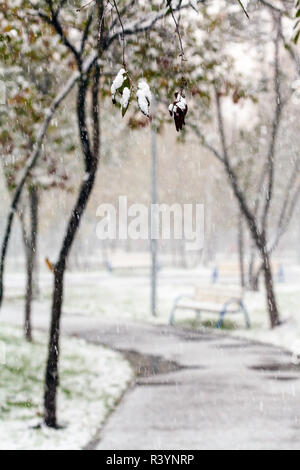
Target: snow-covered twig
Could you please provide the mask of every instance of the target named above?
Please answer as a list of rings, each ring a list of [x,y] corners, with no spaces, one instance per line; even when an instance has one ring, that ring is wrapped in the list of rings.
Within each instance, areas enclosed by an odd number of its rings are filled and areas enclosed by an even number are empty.
[[[118,17],[119,22],[121,27],[122,33],[121,38],[122,36],[123,49],[122,54],[123,60],[123,64],[125,67],[125,39],[124,26],[122,20],[121,15],[116,2],[115,0],[112,0]]]
[[[124,25],[124,35],[129,36],[148,31],[153,28],[156,23],[165,18],[170,8],[165,8],[161,12],[146,16],[141,18],[132,24],[130,25]],[[106,49],[110,44],[120,37],[123,31],[120,30],[113,32],[111,27],[109,33],[105,40]],[[177,6],[177,7],[172,9],[175,12],[187,9],[192,7],[189,2]]]
[[[179,24],[175,16],[174,11],[172,5],[172,0],[167,0],[167,3],[171,13],[175,26],[176,32],[178,37],[180,48],[180,55],[182,63],[185,59],[185,56],[182,39],[180,31]]]

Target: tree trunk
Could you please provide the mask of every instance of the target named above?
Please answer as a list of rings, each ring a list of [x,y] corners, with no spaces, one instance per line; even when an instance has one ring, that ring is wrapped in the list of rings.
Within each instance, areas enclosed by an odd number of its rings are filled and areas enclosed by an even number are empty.
[[[239,254],[240,274],[240,281],[242,289],[244,289],[246,284],[245,279],[245,250],[244,235],[244,231],[242,214],[240,213],[239,212],[238,223],[238,242]]]
[[[32,322],[31,322],[33,291],[34,271],[36,264],[37,237],[38,225],[38,189],[34,186],[29,189],[30,207],[30,231],[29,240],[27,244],[27,255],[26,257],[27,265],[26,269],[27,273],[26,293],[25,308],[25,336],[28,341],[32,341]]]
[[[248,288],[252,291],[257,291],[258,289],[258,284],[259,283],[255,284],[255,272],[254,274],[255,268],[256,255],[257,249],[256,244],[255,244],[252,239],[251,244],[251,249],[249,262],[248,269],[248,280],[247,285],[248,283]]]
[[[32,284],[33,282],[32,292],[33,300],[38,300],[40,296],[40,289],[39,274],[40,274],[39,267],[38,246],[39,224],[39,195],[37,191],[36,209],[35,220],[35,237],[34,250],[33,271],[33,277]]]
[[[248,286],[251,292],[258,292],[259,290],[259,281],[263,270],[262,268],[262,264],[257,268],[255,270],[256,252],[256,247],[255,244],[252,248],[252,250],[249,264],[248,279]]]
[[[299,210],[298,225],[298,241],[299,239],[298,244],[298,264],[300,264],[300,212]]]
[[[27,341],[32,342],[32,333],[31,314],[32,292],[32,283],[33,271],[32,252],[30,248],[31,247],[27,247],[26,266],[26,288],[25,311],[25,320],[24,325],[25,337]]]
[[[40,280],[39,273],[40,275],[39,267],[39,263],[37,253],[38,255],[38,249],[35,253],[34,267],[33,270],[33,300],[39,300],[40,296]]]
[[[262,270],[261,268],[255,272],[252,272],[252,274],[250,278],[249,279],[249,287],[252,292],[258,292],[259,290],[259,281]]]
[[[56,412],[57,408],[56,403],[56,393],[59,382],[58,364],[60,348],[59,340],[60,336],[60,322],[63,297],[63,285],[65,268],[65,264],[61,263],[55,267],[54,276],[54,287],[53,300],[50,335],[47,366],[46,370],[44,403],[45,413],[44,419],[47,426],[53,428],[57,428],[57,423]]]
[[[269,312],[271,329],[281,324],[279,312],[278,310],[276,297],[274,289],[273,276],[269,256],[265,245],[261,250],[261,254],[263,261],[263,269],[266,292],[268,310]]]
[[[12,222],[14,217],[15,207],[13,210],[11,209],[8,217],[8,221],[5,234],[3,240],[1,248],[0,272],[0,309],[2,306],[3,299],[4,293],[4,274],[6,258],[7,257],[8,243],[11,235],[12,227]]]
[[[263,261],[263,266],[267,295],[267,307],[270,319],[271,327],[273,328],[281,324],[273,285],[273,278],[266,244],[266,229],[265,227],[270,207],[270,202],[273,188],[269,186],[269,192],[268,196],[270,200],[266,201],[263,220],[263,233],[259,228],[257,217],[253,215],[245,197],[245,195],[241,189],[237,176],[230,162],[226,141],[225,130],[220,99],[221,95],[216,88],[215,91],[219,130],[223,152],[223,157],[220,157],[223,164],[233,192],[239,203],[241,212],[242,212],[248,225],[249,230],[260,253]],[[280,102],[276,104],[277,111],[275,121],[274,121],[270,155],[274,155],[274,147],[278,129],[281,106]],[[269,157],[269,163],[272,163],[272,158]],[[278,71],[276,69],[276,77]],[[272,174],[270,180],[272,179]]]
[[[60,323],[62,310],[64,287],[64,276],[67,260],[94,185],[98,164],[100,140],[99,117],[99,106],[98,102],[99,90],[100,68],[96,63],[93,84],[93,97],[92,112],[94,132],[93,137],[93,147],[92,149],[87,129],[85,108],[86,104],[86,96],[88,85],[82,76],[80,77],[77,101],[77,113],[80,139],[84,156],[85,168],[85,176],[83,179],[75,206],[72,212],[57,264],[54,269],[54,286],[48,356],[45,378],[44,411],[44,416],[45,424],[49,427],[58,429],[57,420],[56,405],[57,389],[59,382],[59,373],[58,368],[60,349]]]

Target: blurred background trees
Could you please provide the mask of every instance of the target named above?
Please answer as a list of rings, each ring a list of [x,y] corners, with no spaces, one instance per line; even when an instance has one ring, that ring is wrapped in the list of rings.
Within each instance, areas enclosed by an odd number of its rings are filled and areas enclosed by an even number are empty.
[[[97,205],[108,202],[117,206],[119,195],[127,195],[129,203],[150,204],[150,184],[151,170],[150,147],[151,122],[154,118],[158,128],[158,198],[161,203],[204,203],[206,213],[205,244],[199,253],[186,253],[184,240],[161,241],[159,245],[161,265],[191,268],[204,264],[213,268],[221,256],[239,259],[242,286],[258,290],[260,274],[264,274],[268,310],[272,328],[280,323],[271,258],[275,254],[293,259],[299,244],[299,133],[300,63],[297,47],[292,40],[295,23],[293,1],[270,2],[258,0],[245,4],[250,22],[237,1],[170,1],[138,2],[124,0],[117,2],[95,1],[85,5],[79,1],[40,1],[14,0],[0,5],[0,55],[1,77],[6,86],[6,105],[0,109],[0,139],[4,203],[1,209],[1,228],[6,235],[1,252],[3,269],[16,206],[21,224],[27,265],[25,328],[27,338],[31,340],[30,309],[33,289],[34,269],[47,258],[55,277],[46,390],[47,425],[56,426],[55,396],[58,377],[59,332],[65,269],[104,269],[114,250],[147,252],[150,242],[114,241],[102,242],[96,239]],[[133,97],[141,78],[149,84],[156,103],[155,114],[148,118],[142,114],[133,98],[124,118],[111,102],[111,84],[122,66],[126,68]],[[189,108],[183,133],[177,134],[167,109],[179,90],[184,92]],[[8,261],[16,264],[21,256],[22,237],[14,235]],[[97,173],[98,155],[101,155],[101,171]],[[13,206],[7,223],[7,209],[12,201]]]

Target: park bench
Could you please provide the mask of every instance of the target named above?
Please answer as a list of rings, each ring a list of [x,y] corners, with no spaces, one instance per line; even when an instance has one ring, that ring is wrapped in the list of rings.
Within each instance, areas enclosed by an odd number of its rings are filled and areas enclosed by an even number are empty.
[[[175,321],[175,315],[177,310],[191,310],[196,312],[197,318],[200,318],[201,312],[210,313],[219,315],[219,319],[216,326],[219,328],[223,325],[223,321],[226,314],[243,314],[245,319],[246,327],[249,328],[251,327],[249,315],[244,303],[244,297],[243,292],[240,288],[220,286],[204,286],[202,287],[197,287],[193,296],[187,295],[181,295],[176,298],[171,312],[169,321],[170,325],[174,325]]]
[[[152,264],[151,257],[149,253],[127,252],[117,252],[112,254],[108,260],[106,260],[106,267],[109,272],[119,271],[120,270],[129,271],[141,269],[150,269]]]
[[[223,262],[225,263],[220,263],[215,266],[212,273],[212,280],[213,284],[221,280],[228,280],[230,281],[238,279],[240,275],[240,268],[238,263],[231,262]]]
[[[226,281],[232,282],[235,280],[239,279],[240,275],[240,267],[238,263],[230,262],[223,262],[225,263],[220,263],[213,268],[212,275],[212,283],[214,284],[219,281],[223,281],[228,280]],[[281,263],[274,261],[270,263],[276,280],[282,284],[285,280],[285,274],[283,266]],[[257,262],[256,264],[256,270],[258,267]]]

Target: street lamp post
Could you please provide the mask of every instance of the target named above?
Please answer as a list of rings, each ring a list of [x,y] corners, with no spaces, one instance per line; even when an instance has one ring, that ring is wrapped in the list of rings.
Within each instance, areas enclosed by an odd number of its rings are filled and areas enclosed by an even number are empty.
[[[157,127],[155,119],[155,114],[156,106],[155,99],[154,97],[152,106],[153,112],[153,117],[151,129],[151,197],[151,202],[152,206],[151,215],[151,249],[152,261],[151,284],[151,311],[153,317],[157,316],[157,240],[155,236],[153,236],[156,232],[157,217],[156,216],[157,192]]]

